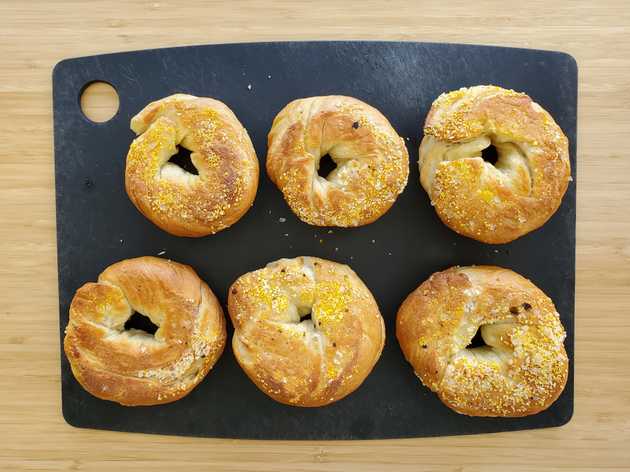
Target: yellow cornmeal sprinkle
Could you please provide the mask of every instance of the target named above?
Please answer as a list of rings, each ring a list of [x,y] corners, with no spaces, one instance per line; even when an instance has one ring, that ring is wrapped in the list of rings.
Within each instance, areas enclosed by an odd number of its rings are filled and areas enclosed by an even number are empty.
[[[316,284],[315,302],[312,308],[314,317],[316,318],[319,328],[328,333],[334,325],[342,320],[351,294],[350,287],[346,284],[335,281],[321,281]]]
[[[450,374],[443,379],[441,394],[458,409],[480,409],[496,415],[515,414],[529,410],[533,404],[545,404],[550,393],[556,390],[557,384],[563,377],[565,369],[560,347],[541,341],[537,334],[521,328],[515,328],[510,337],[518,343],[505,372],[496,361],[479,361],[475,358],[461,357],[452,363],[449,370]]]
[[[491,191],[487,189],[482,189],[484,190],[479,190],[479,194],[481,198],[481,199],[487,203],[489,203],[493,200],[495,196],[494,192]]]
[[[528,97],[525,94],[495,86],[485,86],[481,87],[464,88],[441,95],[433,102],[432,109],[442,108],[440,120],[424,127],[424,134],[435,136],[439,141],[454,142],[465,141],[482,135],[491,134],[498,135],[513,142],[525,142],[535,145],[539,145],[537,135],[546,134],[541,130],[547,127],[548,119],[545,113],[538,113],[541,128],[534,137],[522,132],[529,124],[524,122],[523,112],[517,109],[510,110],[510,119],[504,119],[496,121],[494,116],[488,116],[486,112],[480,113],[475,112],[484,100],[496,97]],[[455,105],[454,110],[449,108]]]
[[[341,368],[329,362],[326,372],[329,379],[336,379],[339,374],[341,370]]]
[[[459,232],[471,235],[480,235],[496,229],[498,212],[509,215],[515,220],[524,221],[528,218],[519,198],[505,198],[513,191],[508,187],[500,187],[504,193],[502,197],[488,188],[475,189],[479,182],[482,169],[476,161],[462,160],[444,161],[440,163],[436,171],[431,194],[432,203],[445,223],[451,225]]]
[[[293,274],[287,271],[282,272],[265,268],[254,273],[255,283],[247,285],[247,292],[248,296],[259,302],[270,311],[267,315],[273,319],[278,315],[284,314],[292,302],[302,307],[311,307],[313,318],[316,323],[316,328],[326,331],[342,320],[352,294],[350,286],[346,282],[328,281],[318,281],[314,283],[310,278],[303,282]]]
[[[309,286],[299,290],[298,301],[301,306],[312,306],[314,301],[315,294],[315,290]]]
[[[449,377],[444,379],[442,385],[443,390],[439,393],[457,410],[480,409],[487,413],[499,415],[512,414],[522,411],[528,407],[529,399],[527,390],[516,384],[508,377],[503,374],[499,366],[494,363],[481,362],[467,357],[461,357],[452,363]]]
[[[544,313],[539,317],[520,317],[526,325],[514,323],[514,328],[508,332],[506,341],[512,345],[513,350],[509,361],[503,367],[495,361],[481,360],[468,357],[459,357],[450,364],[440,386],[440,394],[458,410],[481,409],[490,414],[497,415],[510,415],[522,413],[536,405],[543,406],[548,400],[551,393],[556,391],[559,382],[563,381],[566,369],[566,356],[563,350],[564,331],[553,314]],[[547,330],[550,336],[543,334]]]
[[[272,313],[282,314],[289,308],[289,300],[286,294],[281,287],[281,277],[277,274],[267,269],[263,269],[256,273],[255,277],[256,283],[248,285],[247,292],[249,296],[265,305]]]

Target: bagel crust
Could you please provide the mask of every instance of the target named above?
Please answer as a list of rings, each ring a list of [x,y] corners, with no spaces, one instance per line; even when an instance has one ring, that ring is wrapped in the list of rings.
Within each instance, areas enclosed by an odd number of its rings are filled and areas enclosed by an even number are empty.
[[[131,120],[131,128],[138,136],[131,145],[126,160],[125,185],[129,198],[142,214],[163,230],[177,236],[199,237],[215,233],[229,227],[241,218],[252,205],[257,191],[259,171],[258,161],[252,144],[247,132],[230,109],[222,102],[209,98],[200,98],[189,95],[176,94],[149,104]],[[178,150],[179,145],[191,151],[190,159],[199,173],[195,175],[168,161]]]
[[[101,273],[96,283],[87,283],[77,290],[70,307],[70,318],[65,332],[64,349],[76,380],[90,393],[96,397],[129,406],[162,404],[174,401],[186,395],[201,381],[219,358],[224,348],[226,336],[225,320],[220,304],[210,289],[189,266],[154,257],[141,257],[121,261],[110,266]],[[158,328],[154,335],[135,329],[125,330],[125,324],[135,310],[149,317]]]
[[[228,310],[235,329],[232,345],[235,356],[242,368],[259,389],[278,402],[296,406],[312,407],[325,405],[337,401],[357,389],[373,368],[383,349],[385,336],[384,323],[372,294],[359,278],[348,266],[312,257],[299,257],[294,259],[284,259],[268,264],[265,268],[245,274],[235,281],[229,291]],[[310,313],[310,319],[303,318]]]
[[[457,233],[487,243],[507,243],[541,227],[557,210],[567,189],[571,176],[567,137],[549,114],[526,94],[493,86],[475,86],[440,95],[434,102],[427,116],[419,152],[420,181],[441,220]],[[495,165],[482,159],[482,151],[492,145],[496,148],[498,159]]]
[[[286,201],[294,213],[303,221],[311,225],[349,227],[365,225],[374,221],[387,212],[406,185],[409,171],[408,154],[403,140],[379,111],[358,99],[344,96],[322,96],[293,100],[276,116],[268,136],[267,172],[270,178],[282,192]],[[328,154],[337,166],[326,178],[318,175],[320,158]]]
[[[568,358],[563,344],[566,334],[552,301],[530,281],[510,270],[492,266],[475,266],[471,267],[454,267],[434,274],[407,297],[399,309],[396,324],[396,335],[405,356],[424,385],[436,392],[444,404],[459,413],[472,416],[517,417],[535,414],[549,407],[559,396],[566,384],[568,372]],[[481,347],[467,347],[479,329],[486,345]]]

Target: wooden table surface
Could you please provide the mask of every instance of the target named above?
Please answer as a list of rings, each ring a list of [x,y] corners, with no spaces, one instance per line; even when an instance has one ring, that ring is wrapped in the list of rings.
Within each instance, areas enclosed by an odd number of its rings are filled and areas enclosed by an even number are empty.
[[[52,1],[0,1],[0,242],[0,285],[3,296],[0,324],[0,470],[183,470],[332,471],[433,470],[474,471],[575,470],[629,470],[630,466],[630,266],[630,157],[625,146],[630,132],[630,8],[626,1],[578,1],[569,3],[529,0],[428,2],[340,1],[301,2],[297,1],[201,2],[138,1],[129,3]],[[51,96],[51,69],[62,58],[119,51],[191,44],[295,39],[375,39],[475,43],[559,50],[571,53],[579,64],[577,283],[575,416],[567,426],[554,429],[462,437],[403,440],[340,442],[274,442],[200,439],[82,430],[68,426],[61,417]]]

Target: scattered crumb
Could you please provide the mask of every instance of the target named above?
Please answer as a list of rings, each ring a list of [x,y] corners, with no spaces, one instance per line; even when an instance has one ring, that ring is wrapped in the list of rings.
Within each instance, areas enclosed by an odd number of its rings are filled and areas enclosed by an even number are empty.
[[[499,253],[499,250],[498,249],[494,249],[494,253]]]
[[[272,214],[272,210],[268,210],[268,214],[272,215],[270,214]]]
[[[122,239],[120,239],[120,243],[123,244],[124,240]]]
[[[286,218],[282,217],[281,217],[277,220],[281,223],[282,223],[286,222]]]
[[[284,233],[284,236],[287,237],[290,235],[288,233]]]
[[[332,234],[333,232],[333,230],[328,230],[328,234]]]
[[[270,79],[273,77],[271,75],[267,75],[267,78]]]
[[[334,249],[335,251],[339,251],[337,250],[340,248],[336,247]]]
[[[355,258],[352,256],[350,256],[350,259],[352,260]]]
[[[410,141],[410,138],[408,137],[404,138],[408,141]]]
[[[161,251],[156,254],[159,256],[166,254],[165,253],[167,252],[164,250]]]
[[[319,241],[320,244],[323,244],[323,240],[321,238]]]
[[[392,256],[392,253],[390,252],[388,252],[388,256]]]
[[[370,241],[374,244],[376,241],[373,239]]]
[[[252,86],[253,85],[249,84],[247,85],[247,89],[251,91],[252,90]]]

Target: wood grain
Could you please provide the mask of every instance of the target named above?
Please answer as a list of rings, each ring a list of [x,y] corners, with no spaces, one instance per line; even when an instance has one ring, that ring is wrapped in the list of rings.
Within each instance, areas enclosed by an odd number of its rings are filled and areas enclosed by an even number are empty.
[[[630,352],[628,348],[630,292],[630,158],[624,145],[630,129],[630,10],[626,1],[572,2],[519,1],[385,2],[379,0],[302,2],[293,0],[237,2],[76,2],[66,1],[30,2],[3,0],[0,4],[0,106],[0,202],[0,257],[0,284],[3,296],[0,318],[0,470],[100,470],[327,471],[437,470],[441,471],[630,470]],[[79,430],[65,424],[60,413],[59,353],[52,142],[51,69],[61,58],[110,52],[190,44],[294,39],[379,39],[475,43],[562,50],[575,55],[580,69],[579,113],[576,374],[576,410],[572,423],[557,429],[463,437],[364,442],[265,442],[198,439]]]

